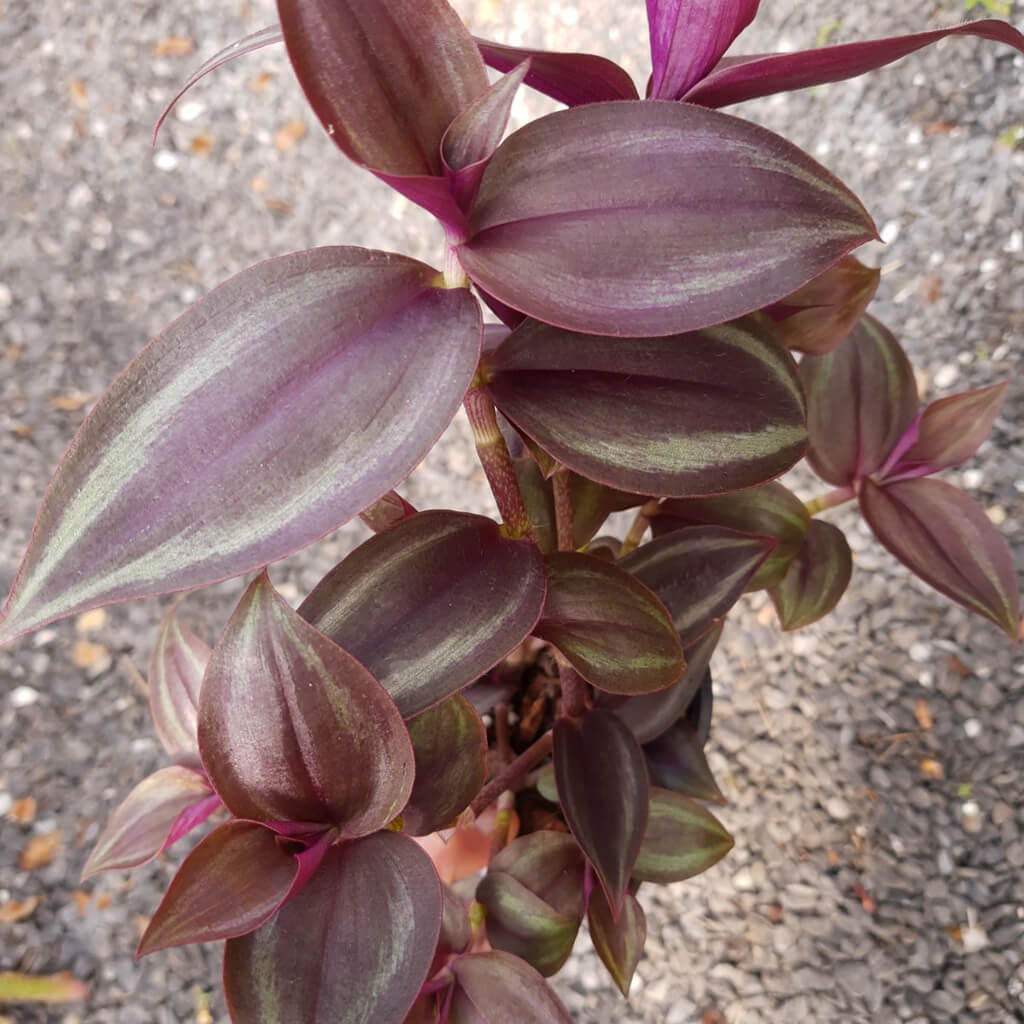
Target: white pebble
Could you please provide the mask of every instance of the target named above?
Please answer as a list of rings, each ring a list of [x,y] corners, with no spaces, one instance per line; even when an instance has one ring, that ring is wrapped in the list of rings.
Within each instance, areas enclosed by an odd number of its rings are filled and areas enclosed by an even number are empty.
[[[1009,238],[1003,247],[1003,251],[1009,253],[1018,253],[1024,250],[1024,232],[1019,229],[1014,229],[1011,233]]]
[[[0,816],[6,815],[13,803],[13,799],[9,793],[4,792],[0,792]]]
[[[975,739],[982,733],[982,724],[977,718],[969,718],[964,723],[964,732],[968,738]]]
[[[22,708],[30,706],[36,703],[39,699],[40,695],[38,691],[26,685],[22,685],[15,688],[9,695],[9,700],[13,707],[18,708]]]
[[[984,480],[984,475],[982,471],[977,469],[970,469],[963,472],[963,482],[965,487],[969,489],[976,489],[980,487]]]
[[[981,831],[983,822],[980,808],[976,801],[971,800],[964,803],[961,808],[961,823],[964,831],[970,834],[976,834]]]
[[[953,364],[945,364],[937,370],[933,378],[935,386],[940,389],[945,389],[951,386],[957,379],[959,372],[958,368]]]
[[[196,101],[188,101],[181,104],[177,107],[176,114],[178,120],[185,122],[190,122],[195,120],[205,112],[205,107],[203,103]]]
[[[909,653],[912,660],[918,663],[923,663],[928,661],[931,657],[931,649],[930,645],[920,642],[916,642],[909,648]]]
[[[10,288],[4,283],[0,282],[0,309],[8,308],[12,305],[13,299]]]
[[[163,171],[171,171],[177,168],[179,161],[177,154],[167,150],[159,150],[154,156],[153,161],[156,168]]]
[[[961,930],[961,939],[965,953],[974,953],[979,951],[986,947],[988,943],[987,933],[981,925],[977,924],[973,924]]]
[[[845,821],[851,816],[852,812],[850,807],[846,801],[839,797],[831,797],[826,801],[825,808],[827,812],[834,820],[841,821]]]

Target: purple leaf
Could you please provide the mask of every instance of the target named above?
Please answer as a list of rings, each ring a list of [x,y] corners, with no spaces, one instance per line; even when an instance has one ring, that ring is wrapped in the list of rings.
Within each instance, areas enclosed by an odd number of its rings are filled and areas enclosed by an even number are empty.
[[[847,256],[796,292],[762,310],[775,324],[778,337],[788,348],[814,355],[823,355],[837,347],[850,333],[864,314],[878,287],[881,271],[864,266],[854,256]]]
[[[1004,400],[1009,380],[997,384],[950,396],[931,403],[926,407],[913,428],[916,432],[916,439],[910,448],[901,455],[896,465],[886,474],[892,477],[932,473],[961,464],[973,455],[987,436]]]
[[[574,552],[558,552],[547,556],[548,593],[543,614],[533,633],[555,645],[588,682],[605,691],[618,694],[639,694],[667,688],[679,678],[685,666],[682,648],[670,615],[655,595],[626,570],[591,556]]]
[[[688,499],[668,499],[660,504],[658,513],[652,520],[652,533],[657,537],[682,527],[694,525],[715,525],[753,536],[774,538],[778,544],[747,585],[748,590],[762,589],[781,579],[790,560],[800,548],[810,524],[810,517],[803,503],[787,488],[775,480],[764,485],[717,497]]]
[[[573,1024],[572,1019],[561,1002],[539,973],[519,958],[499,951],[463,955],[452,961],[450,967],[456,981],[447,1024]]]
[[[355,162],[386,175],[442,175],[440,144],[445,131],[455,118],[488,88],[485,68],[472,37],[446,0],[277,0],[282,30],[291,63],[313,110],[340,149]]]
[[[627,726],[609,710],[593,709],[577,719],[559,718],[554,725],[553,759],[559,800],[572,834],[592,864],[612,907],[613,916],[617,919],[633,866],[647,825],[648,809],[648,779],[643,752]]]
[[[415,759],[415,780],[409,800],[402,812],[403,831],[413,835],[426,835],[450,826],[477,794],[486,780],[487,735],[479,715],[462,695],[458,694],[411,718],[407,723]]]
[[[191,308],[139,354],[98,403],[78,433],[46,493],[31,542],[0,623],[0,643],[60,617],[111,602],[200,586],[254,569],[305,546],[357,514],[409,474],[449,423],[471,382],[480,351],[480,309],[467,290],[440,288],[440,274],[425,265],[398,255],[341,247],[309,250],[260,263],[220,286]]]
[[[360,512],[360,519],[372,530],[376,533],[382,532],[399,523],[404,519],[416,514],[416,508],[399,495],[396,491],[392,490],[370,506]]]
[[[723,805],[727,802],[710,771],[701,740],[694,727],[684,718],[644,747],[645,754],[652,785],[663,788],[694,799]]]
[[[715,622],[726,615],[775,546],[774,538],[748,536],[722,527],[700,526],[684,528],[656,538],[628,555],[620,564],[654,592],[666,606],[686,648],[711,629]]]
[[[562,967],[570,955],[584,912],[583,897],[584,858],[575,840],[563,833],[539,831],[517,839],[493,858],[486,874],[477,887],[475,899],[486,909],[487,939],[494,948],[522,958],[544,976],[552,976]]]
[[[1009,45],[1024,53],[1024,36],[1006,23],[991,18],[944,29],[862,42],[838,45],[791,53],[769,54],[737,59],[713,71],[683,96],[685,102],[710,107],[719,107],[776,93],[849,79],[881,67],[950,35],[973,35]]]
[[[413,749],[401,715],[386,691],[357,660],[304,620],[280,598],[264,573],[247,589],[211,656],[201,694],[199,736],[204,765],[217,792],[234,815],[260,821],[328,824],[337,826],[344,837],[362,836],[379,829],[396,817],[407,802],[413,783]]]
[[[857,198],[811,158],[781,138],[748,122],[686,104],[662,102],[611,102],[560,111],[534,121],[504,140],[489,164],[470,215],[470,239],[457,252],[472,281],[503,302],[531,316],[568,329],[598,334],[632,336],[677,334],[730,320],[783,298],[876,234],[873,224]]]
[[[722,627],[719,623],[692,645],[685,649],[686,669],[681,678],[669,688],[653,693],[633,697],[614,708],[615,714],[626,723],[641,744],[646,744],[671,727],[684,712],[700,688],[712,654],[721,635]]]
[[[801,548],[789,564],[784,576],[769,591],[783,630],[794,630],[819,620],[833,610],[846,590],[852,574],[852,554],[843,532],[830,523],[816,519],[811,522],[810,528]]]
[[[705,871],[727,854],[734,844],[733,838],[710,812],[694,801],[667,790],[651,786],[649,822],[633,871],[633,879],[664,884],[685,880]]]
[[[150,662],[149,675],[149,704],[156,733],[170,758],[177,763],[199,768],[201,764],[197,738],[197,722],[200,687],[210,652],[209,647],[191,632],[182,628],[173,607],[164,618]]]
[[[571,52],[567,53],[512,47],[476,38],[476,43],[485,62],[497,70],[507,73],[525,60],[530,59],[530,68],[525,80],[528,86],[570,107],[586,104],[616,100],[634,100],[639,98],[634,84],[628,73],[612,61],[596,55]]]
[[[113,813],[83,868],[83,879],[106,870],[134,868],[151,860],[184,833],[175,834],[178,821],[189,809],[206,803],[213,792],[204,775],[187,767],[176,765],[158,770],[139,783]],[[208,806],[206,817],[217,807],[217,801]],[[196,819],[191,825],[200,824]]]
[[[251,1024],[399,1024],[412,1005],[432,963],[443,913],[440,884],[429,857],[413,840],[392,832],[379,833],[331,847],[313,878],[268,924],[251,934],[229,941],[225,949],[224,986],[232,1020]]]
[[[163,110],[154,128],[152,143],[155,146],[161,128],[168,115],[182,96],[207,75],[237,58],[269,45],[283,41],[283,36],[279,25],[275,24],[247,35],[219,51],[210,58],[192,74]]]
[[[299,869],[299,863],[272,831],[255,822],[235,820],[218,827],[189,854],[177,872],[139,943],[136,958],[173,946],[232,938],[253,931],[270,918],[288,896]]]
[[[617,922],[613,917],[610,906],[600,888],[595,888],[590,897],[588,909],[588,921],[590,936],[596,951],[623,996],[628,998],[631,980],[643,953],[647,931],[645,913],[633,893],[626,892],[621,915]]]
[[[451,886],[442,883],[442,913],[440,933],[433,960],[427,976],[432,977],[445,965],[450,957],[464,952],[468,949],[474,938],[466,907],[462,900]]]
[[[759,0],[647,0],[647,5],[653,72],[649,95],[651,99],[678,99],[711,70],[735,39],[753,19],[759,6]]]
[[[405,717],[417,714],[470,684],[518,646],[532,630],[542,610],[547,582],[539,552],[531,542],[507,540],[492,520],[462,512],[430,511],[410,517],[356,549],[324,578],[302,604],[299,613],[365,664],[392,696]]]
[[[863,480],[860,492],[860,508],[876,536],[894,556],[928,584],[970,610],[988,618],[1016,641],[1020,624],[1019,584],[1013,558],[1005,541],[979,505],[960,490],[943,481],[923,478],[879,486],[869,479]]]
[[[917,414],[918,402],[916,383],[910,361],[891,332],[872,316],[866,314],[850,335],[837,348],[823,356],[806,356],[799,365],[807,393],[808,459],[813,469],[822,479],[837,486],[850,485],[880,468]]]
[[[442,141],[442,158],[446,175],[461,209],[468,210],[476,194],[486,166],[501,141],[515,96],[529,68],[528,59],[497,81],[454,120],[446,132]]]
[[[803,393],[793,358],[752,319],[678,336],[622,339],[574,333],[532,320],[521,325],[485,363],[487,390],[504,415],[558,461],[589,479],[637,494],[682,495],[710,494],[756,485],[788,469],[803,455],[806,439]]]

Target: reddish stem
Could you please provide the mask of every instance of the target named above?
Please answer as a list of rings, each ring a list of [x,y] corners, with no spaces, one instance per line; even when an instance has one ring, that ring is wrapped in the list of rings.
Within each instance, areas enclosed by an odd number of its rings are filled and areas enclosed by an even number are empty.
[[[573,512],[569,472],[565,467],[561,467],[555,471],[552,481],[556,520],[557,542],[559,551],[572,551],[575,547],[575,541],[573,521]]]
[[[552,748],[552,733],[548,730],[484,786],[470,805],[474,814],[478,815],[497,799],[505,790],[509,789],[549,754]]]

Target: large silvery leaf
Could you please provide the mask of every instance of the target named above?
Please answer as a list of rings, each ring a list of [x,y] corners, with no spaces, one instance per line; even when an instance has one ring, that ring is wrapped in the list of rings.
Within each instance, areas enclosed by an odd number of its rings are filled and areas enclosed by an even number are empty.
[[[148,679],[150,708],[156,733],[170,758],[178,764],[196,767],[200,765],[197,736],[197,722],[200,687],[210,651],[205,643],[181,625],[173,609],[164,617],[151,658]]]
[[[719,623],[684,651],[687,663],[685,672],[678,681],[666,689],[653,693],[636,696],[614,707],[614,713],[626,723],[641,744],[647,743],[668,729],[685,711],[699,690],[709,664],[711,656],[721,636],[722,627]]]
[[[0,643],[60,617],[110,602],[200,586],[252,570],[301,548],[359,513],[407,476],[450,422],[472,378],[480,348],[480,309],[466,289],[441,289],[437,272],[419,262],[392,254],[343,247],[309,250],[260,263],[220,286],[192,307],[144,349],[112,385],[82,426],[50,485],[0,625]]]
[[[554,644],[587,681],[606,691],[619,694],[640,694],[663,689],[679,679],[685,665],[682,648],[670,616],[656,596],[629,572],[595,557],[575,552],[558,552],[547,556],[548,592],[543,615],[533,633]]]
[[[756,15],[760,0],[647,0],[647,7],[653,70],[649,94],[651,99],[678,99],[713,67],[735,39]]]
[[[586,105],[542,117],[506,138],[489,165],[470,215],[470,237],[458,253],[472,280],[504,303],[537,318],[572,330],[619,336],[667,335],[725,322],[785,297],[875,234],[870,218],[854,195],[807,155],[771,132],[744,121],[690,105],[665,102],[612,102]]]
[[[983,19],[950,28],[867,41],[836,45],[791,53],[782,53],[727,59],[684,95],[685,102],[712,107],[719,107],[780,92],[810,87],[851,78],[884,66],[950,35],[972,35],[1007,44],[1024,53],[1024,37],[1007,23],[992,19]]]
[[[923,410],[915,426],[910,428],[915,435],[912,445],[900,455],[898,462],[887,475],[895,477],[923,475],[959,465],[973,455],[988,435],[1005,397],[1009,380],[994,385],[950,396],[931,403]]]
[[[554,725],[553,759],[558,796],[570,830],[593,866],[612,908],[613,916],[617,918],[633,865],[647,826],[648,808],[648,776],[642,750],[627,726],[610,711],[595,708],[577,719],[559,718]]]
[[[685,880],[706,870],[727,854],[734,844],[733,838],[710,812],[694,801],[667,790],[651,787],[648,827],[633,870],[633,879],[663,884]]]
[[[681,529],[658,537],[628,555],[620,564],[651,589],[666,606],[680,634],[684,648],[695,642],[726,614],[742,593],[762,563],[775,547],[775,539],[745,535],[719,526],[695,526]]]
[[[446,0],[279,0],[278,6],[284,38],[293,67],[314,112],[342,151],[359,164],[394,175],[439,175],[441,171],[440,143],[446,129],[469,104],[488,88],[485,67],[470,34]]]
[[[838,486],[849,485],[879,469],[918,413],[917,387],[910,361],[891,332],[872,316],[866,314],[848,337],[827,355],[804,357],[799,368],[807,392],[808,460],[821,479]]]
[[[191,809],[203,804],[207,817],[219,804],[219,799],[208,800],[214,794],[204,775],[187,767],[176,765],[157,770],[137,785],[113,813],[97,842],[83,870],[83,878],[107,870],[133,868],[151,860],[169,845],[168,840],[177,831],[176,824]],[[195,825],[202,820],[196,815]]]
[[[764,485],[717,497],[688,499],[669,499],[660,504],[658,514],[652,520],[652,531],[655,537],[684,526],[703,524],[720,526],[750,535],[775,539],[778,544],[747,585],[748,590],[760,589],[780,580],[791,558],[797,553],[805,537],[811,521],[805,506],[793,492],[775,480]]]
[[[572,52],[556,52],[508,46],[477,38],[476,43],[487,65],[507,73],[529,58],[530,68],[525,80],[527,85],[568,106],[616,100],[638,99],[636,88],[628,73],[612,61],[596,55]]]
[[[852,554],[843,532],[830,523],[814,519],[802,546],[790,563],[782,579],[769,589],[783,630],[791,630],[800,628],[820,619],[834,609],[849,584],[852,572]]]
[[[993,622],[1016,640],[1020,623],[1019,583],[1013,557],[1005,541],[976,501],[944,481],[921,478],[879,487],[869,479],[862,482],[859,506],[877,538],[899,560],[933,588]]]
[[[441,887],[429,857],[412,839],[390,832],[382,832],[332,847],[308,884],[257,932],[229,941],[225,949],[224,988],[233,1021],[255,1024],[399,1024],[412,1005],[430,967],[439,934],[442,911]]]
[[[470,803],[486,780],[487,735],[479,715],[462,695],[458,694],[410,719],[407,723],[415,759],[415,780],[409,800],[402,812],[403,831],[415,835],[426,835],[452,825],[457,817]]]
[[[404,716],[415,715],[471,683],[514,649],[531,631],[543,608],[546,584],[540,552],[529,542],[504,539],[496,522],[483,517],[460,512],[432,511],[412,516],[357,548],[320,582],[299,609],[299,613],[365,664],[392,696]]]
[[[504,415],[556,459],[585,477],[626,491],[673,496],[708,495],[759,484],[787,470],[803,455],[806,441],[804,397],[791,355],[757,321],[747,320],[671,337],[631,338],[595,337],[527,320],[486,360],[487,390]]]
[[[300,870],[299,860],[284,849],[271,830],[250,821],[230,821],[211,832],[183,862],[141,939],[137,953],[140,957],[158,950],[189,943],[213,941],[247,934],[270,918],[286,898]]]
[[[211,657],[201,692],[199,737],[204,766],[217,792],[234,816],[269,822],[323,823],[337,826],[342,836],[360,836],[383,827],[399,814],[412,790],[414,757],[407,729],[392,699],[361,663],[304,620],[280,598],[264,573],[250,586],[225,629]]]
[[[553,991],[536,970],[517,957],[500,951],[459,956],[449,964],[457,982],[452,997],[448,1019],[449,1024],[573,1024],[572,1018]]]

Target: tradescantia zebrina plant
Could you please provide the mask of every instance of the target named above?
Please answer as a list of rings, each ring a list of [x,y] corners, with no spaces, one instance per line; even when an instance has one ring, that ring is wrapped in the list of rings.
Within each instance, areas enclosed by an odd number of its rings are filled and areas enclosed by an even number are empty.
[[[648,0],[653,68],[644,99],[619,67],[595,55],[517,50],[473,39],[445,0],[279,0],[280,23],[213,58],[189,84],[232,57],[281,39],[313,109],[343,153],[437,216],[448,240],[438,269],[395,253],[325,247],[270,259],[229,280],[184,313],[128,366],[89,416],[52,481],[0,622],[0,643],[98,605],[256,574],[211,651],[169,613],[148,672],[155,726],[172,762],[132,790],[99,839],[85,872],[139,865],[217,814],[216,825],[187,855],[140,943],[140,956],[181,943],[226,940],[224,982],[233,1020],[246,1024],[552,1023],[569,1017],[544,979],[565,964],[584,916],[599,954],[624,994],[644,949],[645,923],[638,887],[692,878],[723,857],[733,840],[706,805],[725,803],[704,757],[713,704],[709,662],[729,611],[744,591],[767,589],[785,630],[818,620],[837,604],[851,576],[846,538],[816,513],[854,499],[882,543],[925,582],[1017,636],[1018,584],[1007,546],[972,499],[932,475],[971,457],[997,417],[1006,382],[920,407],[912,370],[894,334],[865,312],[879,277],[849,254],[877,233],[862,203],[817,162],[773,133],[715,109],[740,100],[862,74],[950,34],[975,34],[1024,50],[1024,37],[1000,21],[797,53],[730,58],[724,52],[756,13],[756,0]],[[463,405],[503,522],[455,511],[416,511],[396,491]],[[276,592],[265,567],[358,515],[375,531],[293,610]],[[524,85],[567,105],[504,138],[511,101]],[[804,503],[776,479],[804,457],[833,491]],[[623,542],[600,534],[609,513],[633,509],[635,522]],[[499,322],[485,327],[481,301]]]

